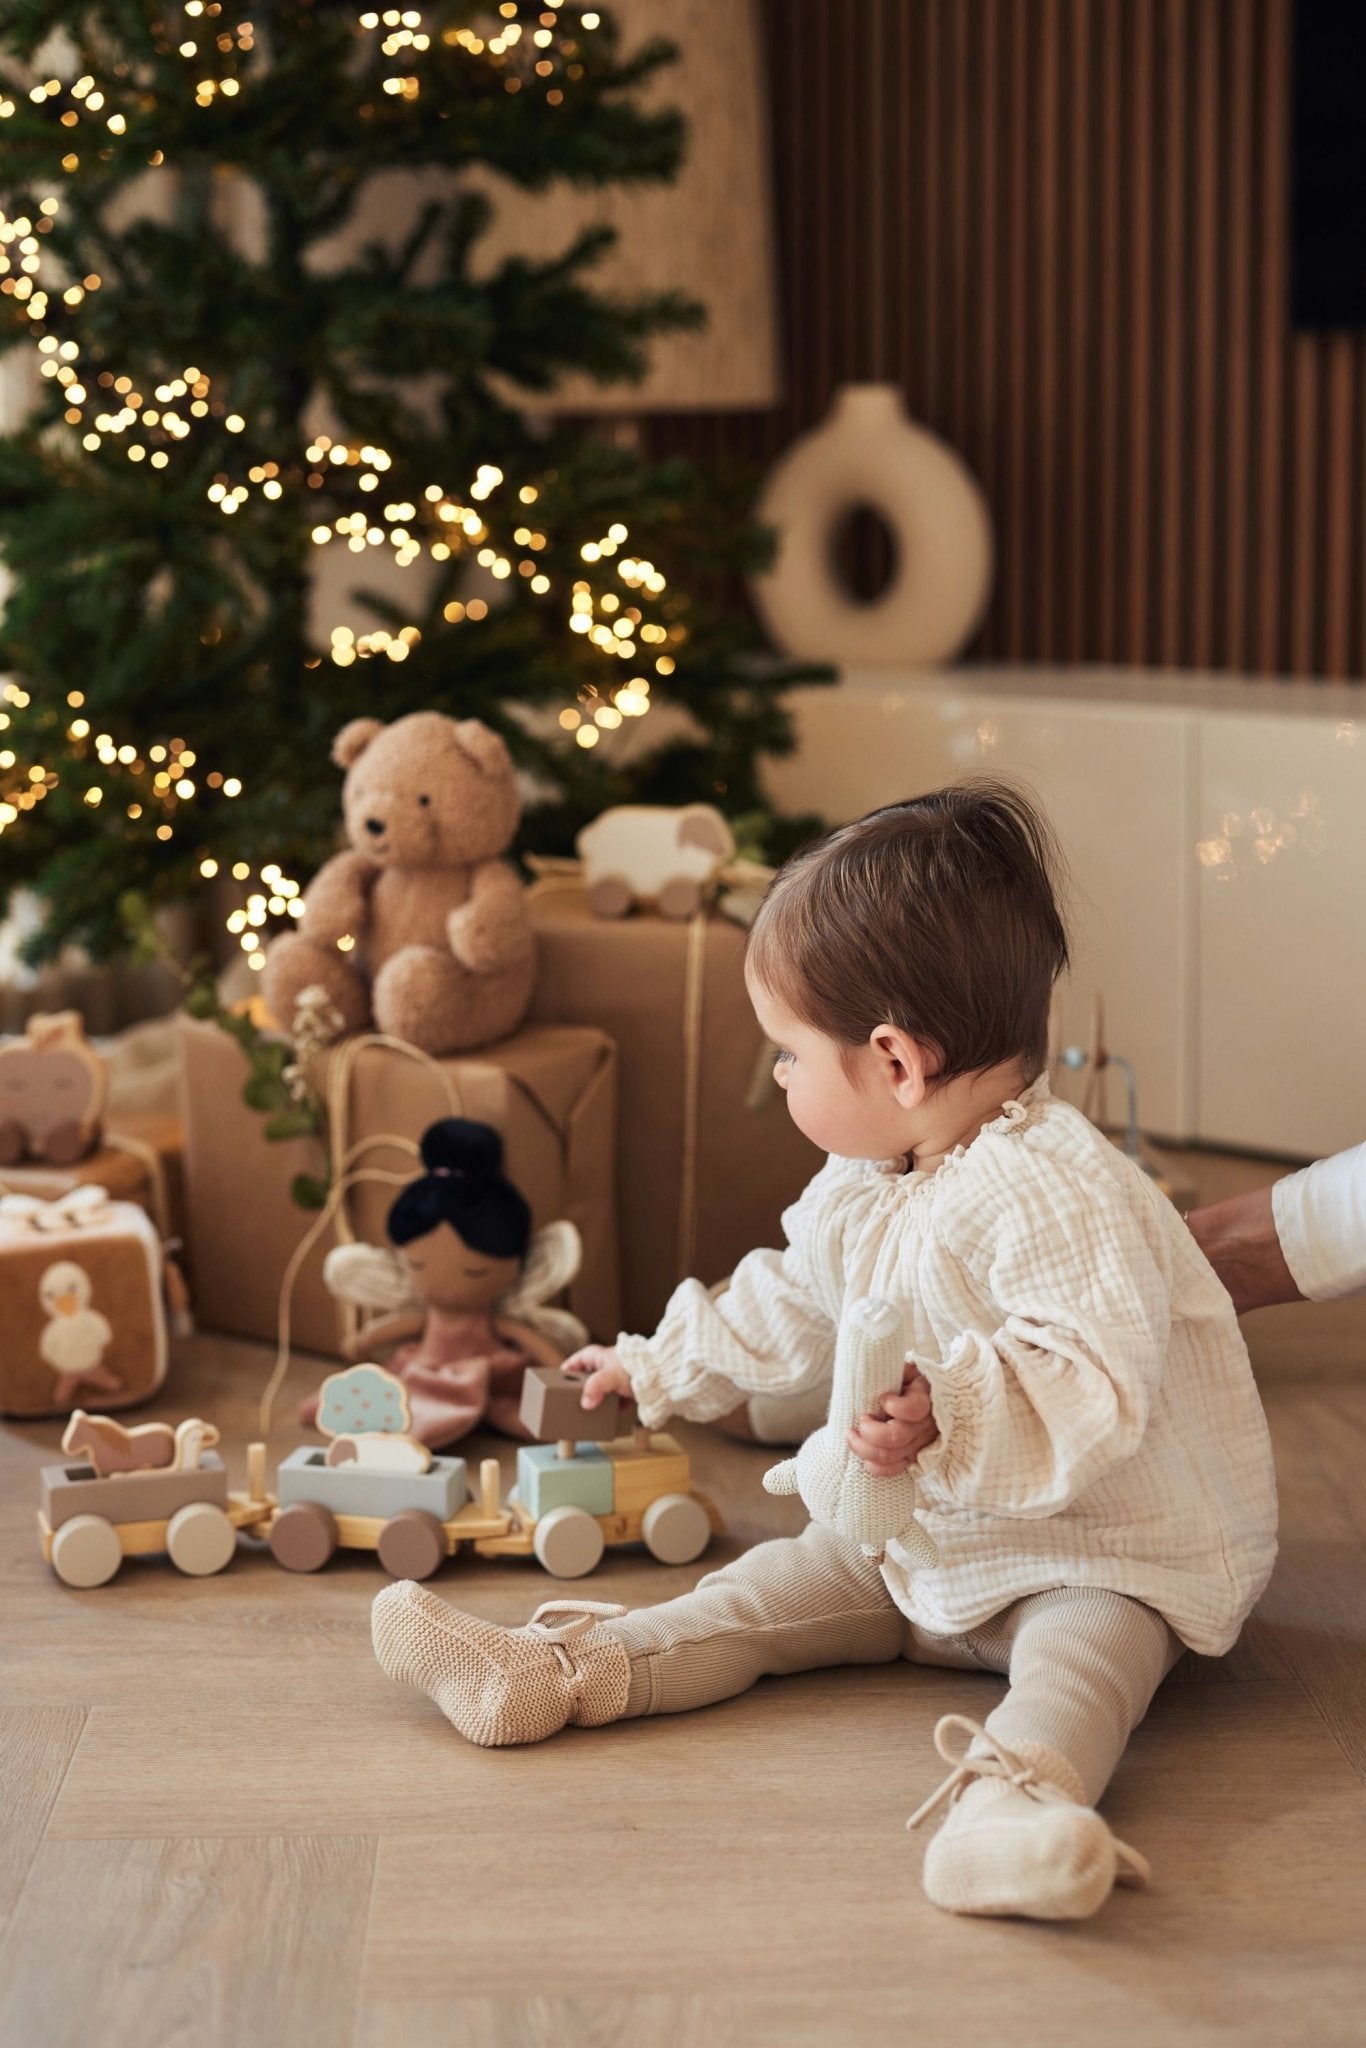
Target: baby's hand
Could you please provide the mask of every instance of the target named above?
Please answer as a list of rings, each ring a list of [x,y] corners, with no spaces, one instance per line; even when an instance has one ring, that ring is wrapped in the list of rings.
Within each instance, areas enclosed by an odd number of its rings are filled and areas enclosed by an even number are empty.
[[[864,1414],[847,1434],[848,1446],[876,1476],[899,1477],[940,1434],[932,1413],[929,1383],[917,1369],[909,1369],[900,1391],[882,1395],[877,1410]]]
[[[615,1347],[590,1344],[582,1348],[563,1362],[562,1370],[568,1375],[585,1377],[582,1405],[585,1409],[594,1409],[609,1395],[615,1393],[629,1400],[632,1391],[630,1380]]]

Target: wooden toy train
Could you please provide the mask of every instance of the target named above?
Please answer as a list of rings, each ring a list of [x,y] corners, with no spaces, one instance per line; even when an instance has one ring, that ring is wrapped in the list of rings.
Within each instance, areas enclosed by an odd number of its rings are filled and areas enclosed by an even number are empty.
[[[484,1557],[534,1556],[553,1577],[577,1578],[594,1569],[606,1548],[641,1543],[661,1562],[680,1564],[696,1559],[723,1525],[714,1505],[692,1485],[690,1458],[673,1437],[639,1429],[619,1437],[616,1397],[587,1412],[580,1405],[580,1384],[551,1368],[531,1369],[524,1383],[520,1417],[536,1441],[518,1447],[516,1487],[504,1503],[498,1460],[483,1459],[473,1495],[464,1458],[435,1455],[408,1434],[409,1412],[403,1384],[383,1368],[365,1363],[324,1381],[318,1425],[330,1444],[294,1450],[277,1468],[275,1493],[267,1492],[265,1444],[249,1446],[247,1490],[229,1492],[215,1427],[198,1419],[126,1429],[111,1418],[75,1412],[62,1439],[62,1450],[82,1461],[43,1468],[39,1526],[42,1553],[65,1584],[84,1589],[108,1582],[125,1557],[162,1553],[191,1577],[217,1573],[231,1561],[240,1533],[263,1539],[280,1565],[297,1573],[320,1570],[338,1549],[373,1550],[392,1577],[425,1579],[466,1544]]]

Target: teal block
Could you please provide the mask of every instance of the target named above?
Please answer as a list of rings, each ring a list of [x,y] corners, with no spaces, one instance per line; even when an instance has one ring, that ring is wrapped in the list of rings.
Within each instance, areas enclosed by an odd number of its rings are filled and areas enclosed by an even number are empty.
[[[517,1496],[533,1519],[538,1520],[551,1510],[562,1505],[575,1505],[596,1516],[613,1512],[613,1468],[611,1460],[593,1443],[580,1443],[572,1460],[559,1458],[554,1444],[534,1444],[519,1447],[517,1459]]]

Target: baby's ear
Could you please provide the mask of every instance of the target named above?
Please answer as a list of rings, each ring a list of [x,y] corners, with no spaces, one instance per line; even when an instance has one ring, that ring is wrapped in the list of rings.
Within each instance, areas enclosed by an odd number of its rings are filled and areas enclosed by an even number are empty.
[[[457,744],[483,774],[490,776],[505,776],[511,772],[511,758],[502,737],[477,719],[466,719],[455,723],[454,734]]]
[[[383,722],[376,719],[363,717],[350,721],[337,733],[332,746],[332,758],[336,765],[345,769],[350,767],[384,728]]]

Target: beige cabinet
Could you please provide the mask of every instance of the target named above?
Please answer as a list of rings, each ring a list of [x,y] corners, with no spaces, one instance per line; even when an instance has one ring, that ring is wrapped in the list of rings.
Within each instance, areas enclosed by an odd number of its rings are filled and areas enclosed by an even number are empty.
[[[1110,1045],[1136,1062],[1145,1125],[1155,1134],[1309,1157],[1362,1138],[1366,1122],[1366,692],[1340,686],[1094,670],[981,668],[903,677],[889,671],[849,673],[834,689],[803,693],[795,702],[802,744],[769,778],[778,802],[842,819],[966,773],[998,773],[1024,781],[1044,802],[1069,864],[1074,963],[1061,1006],[1064,1033],[1084,1039],[1094,992],[1104,992]]]

